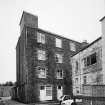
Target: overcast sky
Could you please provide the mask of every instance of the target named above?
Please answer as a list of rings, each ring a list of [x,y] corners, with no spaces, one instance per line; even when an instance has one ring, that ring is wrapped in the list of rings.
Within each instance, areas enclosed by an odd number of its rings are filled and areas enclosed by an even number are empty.
[[[13,83],[16,79],[16,57],[15,59],[16,52],[15,50],[19,35],[20,35],[19,30],[19,24],[20,20],[23,10],[29,12],[38,16],[39,22],[39,28],[41,28],[45,30],[50,31],[53,33],[59,34],[62,36],[81,42],[84,40],[88,40],[86,41],[91,42],[93,41],[100,36],[101,36],[101,25],[99,21],[104,15],[105,11],[105,4],[104,0],[0,0],[0,37],[1,35],[0,42],[0,50],[1,48],[0,55],[0,83],[2,83],[8,81],[13,81]]]

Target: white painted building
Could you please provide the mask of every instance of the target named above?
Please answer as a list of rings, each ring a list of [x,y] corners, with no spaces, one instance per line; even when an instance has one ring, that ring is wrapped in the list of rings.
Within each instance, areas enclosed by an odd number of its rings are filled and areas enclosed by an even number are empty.
[[[104,77],[103,81],[105,85],[105,17],[104,17],[100,20],[102,27],[102,61],[103,73],[103,79]]]
[[[102,69],[102,38],[100,37],[83,49],[78,53],[73,56],[72,59],[72,76],[73,80],[72,78],[73,82],[73,93],[76,95],[80,95],[84,93],[83,90],[83,85],[95,85],[102,84],[103,82],[102,74],[103,76]]]
[[[72,73],[73,89],[73,93],[74,95],[78,95],[95,96],[105,96],[105,17],[104,17],[100,20],[102,24],[102,37],[100,37],[91,43],[79,52],[74,55],[71,60],[72,64]]]

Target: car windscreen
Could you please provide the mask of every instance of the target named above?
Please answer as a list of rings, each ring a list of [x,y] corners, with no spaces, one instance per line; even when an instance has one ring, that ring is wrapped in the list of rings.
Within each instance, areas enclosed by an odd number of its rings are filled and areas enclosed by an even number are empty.
[[[66,96],[65,95],[64,100],[68,100],[72,98],[70,96]]]

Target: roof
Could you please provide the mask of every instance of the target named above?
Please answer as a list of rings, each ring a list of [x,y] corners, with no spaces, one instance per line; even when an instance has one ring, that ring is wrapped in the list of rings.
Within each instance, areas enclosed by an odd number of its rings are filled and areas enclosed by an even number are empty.
[[[103,17],[98,21],[103,21],[105,19],[105,15],[104,17]]]
[[[72,57],[76,55],[80,52],[81,52],[89,47],[101,39],[103,38],[101,37],[98,38],[88,45],[82,49],[78,52],[73,55]]]
[[[47,31],[40,28],[33,28],[35,29],[49,34],[50,35],[56,36],[57,37],[66,39],[71,41],[76,42],[80,44],[82,43],[68,38],[63,37],[63,35],[60,35]]]

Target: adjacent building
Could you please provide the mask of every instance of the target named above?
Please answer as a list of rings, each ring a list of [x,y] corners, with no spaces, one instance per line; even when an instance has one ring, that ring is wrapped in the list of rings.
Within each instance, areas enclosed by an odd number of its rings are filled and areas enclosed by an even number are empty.
[[[86,47],[72,57],[72,70],[73,86],[73,91],[74,95],[84,95],[88,96],[89,94],[89,97],[92,93],[90,88],[92,87],[90,86],[97,85],[102,85],[103,83],[103,77],[102,62],[102,38],[100,37],[94,41]],[[86,87],[87,85],[87,89]]]
[[[105,17],[100,20],[102,23],[102,36],[98,38],[90,44],[78,52],[79,53],[74,54],[71,60],[72,64],[72,73],[73,89],[73,94],[76,96],[82,96],[80,95],[84,96],[99,97],[105,97]]]
[[[25,12],[23,12],[20,23],[20,35],[16,48],[16,53],[17,77],[17,85],[15,88],[15,94],[14,96],[20,101],[26,103],[30,103],[39,101],[43,101],[54,100],[52,101],[58,100],[63,94],[67,94],[72,95],[72,71],[70,61],[70,57],[74,54],[78,52],[81,48],[85,46],[86,43],[80,43],[76,41],[68,39],[44,30],[38,28],[38,17],[29,13]]]

